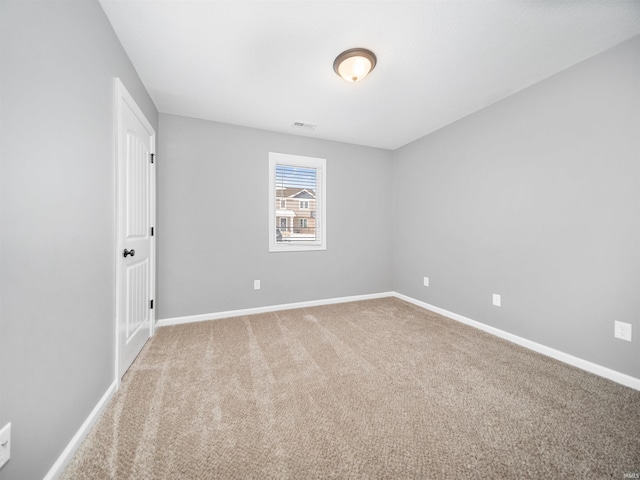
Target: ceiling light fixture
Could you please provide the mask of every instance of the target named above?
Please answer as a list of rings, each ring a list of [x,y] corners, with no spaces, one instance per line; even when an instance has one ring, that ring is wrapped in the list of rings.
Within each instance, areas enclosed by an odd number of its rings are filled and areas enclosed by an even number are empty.
[[[377,61],[375,54],[369,50],[362,48],[355,48],[344,51],[336,57],[333,66],[335,72],[346,81],[351,82],[356,82],[360,80],[370,73],[375,68]]]

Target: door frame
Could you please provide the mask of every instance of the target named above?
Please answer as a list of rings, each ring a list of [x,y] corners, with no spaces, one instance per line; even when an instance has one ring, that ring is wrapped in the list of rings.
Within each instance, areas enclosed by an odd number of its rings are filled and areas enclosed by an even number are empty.
[[[120,189],[127,186],[121,184],[120,175],[121,156],[123,152],[124,139],[122,138],[123,118],[123,107],[125,103],[134,113],[147,130],[151,132],[151,144],[149,148],[149,153],[155,156],[156,140],[156,132],[152,126],[118,77],[115,77],[115,129],[114,133],[115,141],[114,165],[115,179],[115,260],[115,310],[114,314],[115,324],[115,350],[114,375],[117,388],[120,386],[121,378],[119,374],[120,366],[120,305],[124,301],[121,297],[122,277],[123,267],[121,257],[124,246],[123,237],[120,198]],[[149,203],[150,207],[150,226],[154,228],[154,234],[150,238],[149,279],[150,297],[155,303],[156,271],[156,238],[155,234],[156,216],[156,170],[154,161],[150,167]],[[155,306],[149,313],[149,337],[153,336],[155,329]]]

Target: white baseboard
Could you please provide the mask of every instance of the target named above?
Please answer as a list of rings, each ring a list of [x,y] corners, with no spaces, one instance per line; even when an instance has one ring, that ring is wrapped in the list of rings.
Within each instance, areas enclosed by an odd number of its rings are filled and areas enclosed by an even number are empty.
[[[81,426],[57,460],[44,478],[44,480],[55,480],[60,476],[87,435],[114,394],[117,389],[117,385],[114,381],[107,390]]]
[[[426,303],[396,292],[392,295],[422,308],[429,310],[499,337],[534,351],[589,372],[600,376],[634,389],[640,391],[640,379],[619,372],[560,351],[490,326],[463,316]]]
[[[251,308],[245,309],[194,315],[161,319],[156,323],[156,327],[162,327],[187,323],[212,320],[264,313],[284,310],[350,302],[389,297],[396,295],[395,292],[380,292],[382,293],[359,295],[293,303]]]

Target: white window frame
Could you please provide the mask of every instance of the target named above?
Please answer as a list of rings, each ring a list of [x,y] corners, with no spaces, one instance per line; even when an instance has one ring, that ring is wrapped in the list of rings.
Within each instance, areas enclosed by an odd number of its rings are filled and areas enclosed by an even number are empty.
[[[299,224],[298,228],[308,228],[308,219],[303,217],[304,218],[299,218]]]
[[[327,217],[326,212],[326,159],[296,155],[269,152],[269,252],[303,251],[326,250]],[[320,232],[319,238],[314,242],[277,242],[276,235],[276,181],[275,174],[277,165],[296,166],[306,168],[315,168],[317,172],[316,179],[316,189],[315,208],[316,212],[315,223]]]
[[[299,203],[299,209],[304,210],[308,210],[309,208],[309,201],[307,200],[300,200]],[[305,205],[307,206],[303,206],[303,204]]]

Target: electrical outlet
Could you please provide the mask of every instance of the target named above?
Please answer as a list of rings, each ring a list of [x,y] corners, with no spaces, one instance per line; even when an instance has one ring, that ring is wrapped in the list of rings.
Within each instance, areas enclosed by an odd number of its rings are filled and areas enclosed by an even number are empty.
[[[11,423],[8,424],[0,430],[0,469],[9,461],[10,457],[10,450],[11,442],[10,438],[11,432]]]
[[[260,280],[254,280],[254,290],[260,290],[261,286],[261,284]]]
[[[624,339],[622,340],[632,341],[632,325],[628,323],[616,321],[614,323],[614,334],[615,338]]]
[[[429,277],[424,277],[423,283],[425,287],[428,287],[429,285]]]
[[[500,307],[501,305],[501,295],[497,294],[493,294],[492,301],[494,306],[496,306]]]

